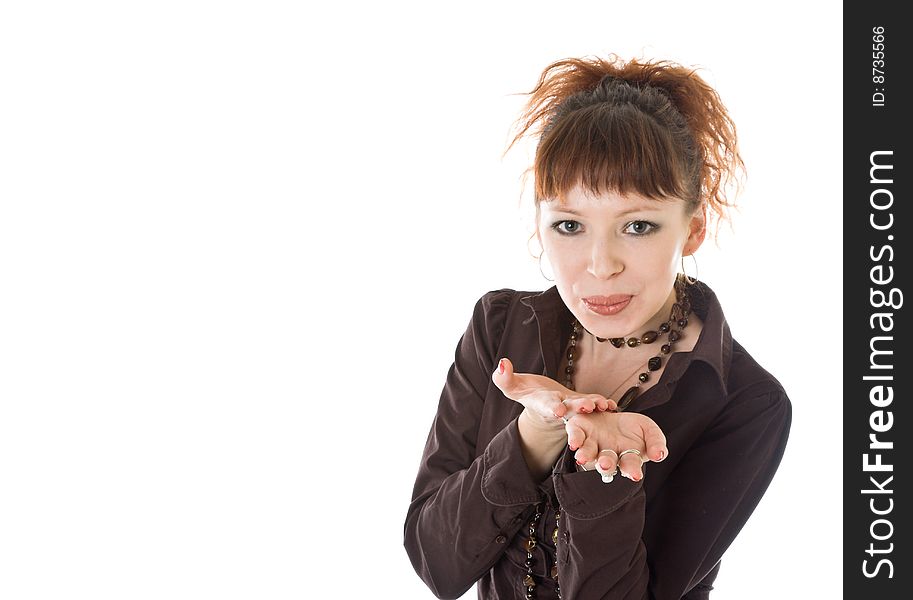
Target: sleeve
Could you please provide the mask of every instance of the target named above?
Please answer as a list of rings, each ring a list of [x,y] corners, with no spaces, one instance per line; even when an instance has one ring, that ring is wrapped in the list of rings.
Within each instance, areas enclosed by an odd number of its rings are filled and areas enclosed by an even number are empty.
[[[651,528],[654,538],[649,540],[651,573],[649,597],[659,599],[678,599],[702,583],[712,571],[713,577],[723,554],[741,530],[765,493],[777,470],[785,450],[791,424],[791,403],[782,388],[768,391],[748,390],[732,401],[676,466],[652,505],[648,519],[657,519]]]
[[[776,472],[785,447],[791,420],[791,405],[784,392],[780,391],[750,394],[721,413],[694,446],[676,464],[646,513],[644,483],[618,478],[608,487],[590,473],[569,472],[573,467],[568,454],[562,458],[563,466],[555,475],[555,489],[562,507],[565,532],[559,542],[559,579],[564,597],[608,600],[674,600],[707,598],[722,556],[757,505]],[[652,538],[644,538],[644,520],[650,520]]]
[[[404,527],[404,545],[415,570],[437,598],[458,598],[489,570],[505,551],[508,542],[524,524],[523,513],[542,496],[541,491],[530,473],[521,449],[516,418],[493,437],[480,456],[476,456],[477,439],[484,400],[497,359],[496,352],[504,330],[513,290],[498,290],[484,295],[476,304],[471,322],[457,345],[454,362],[449,370],[421,461]]]

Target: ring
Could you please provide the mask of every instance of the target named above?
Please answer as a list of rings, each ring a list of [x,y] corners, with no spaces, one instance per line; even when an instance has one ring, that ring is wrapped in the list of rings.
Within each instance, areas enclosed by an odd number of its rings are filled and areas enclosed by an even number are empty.
[[[618,471],[617,462],[618,464],[618,454],[614,450],[606,449],[599,452],[600,455],[604,453],[610,452],[616,455],[616,466],[614,470],[610,473],[602,471],[599,467],[598,458],[595,464],[595,468],[601,475],[603,483],[611,483],[613,480],[615,475],[617,475]]]
[[[621,452],[618,456],[618,461],[620,462],[621,457],[627,454],[636,454],[641,461],[643,465],[644,461],[642,457],[642,453],[639,450],[631,448],[633,449],[628,449]]]

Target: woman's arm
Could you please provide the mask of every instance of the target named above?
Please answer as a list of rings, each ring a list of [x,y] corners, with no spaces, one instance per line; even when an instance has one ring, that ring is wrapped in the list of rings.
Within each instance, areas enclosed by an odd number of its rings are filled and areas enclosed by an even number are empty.
[[[495,354],[505,326],[507,314],[513,294],[509,289],[486,293],[477,303],[472,320],[457,346],[454,362],[449,371],[436,415],[423,454],[404,528],[404,544],[415,570],[438,598],[457,598],[473,585],[502,555],[508,543],[525,523],[525,512],[542,498],[542,492],[530,472],[522,449],[517,418],[496,435],[477,458],[476,447],[484,400],[497,359]]]
[[[619,478],[605,486],[594,473],[574,473],[569,452],[563,459],[554,486],[564,513],[561,520],[565,533],[559,541],[559,580],[564,596],[610,600],[680,600],[707,577],[751,514],[773,477],[783,452],[790,425],[790,402],[782,390],[772,391],[745,391],[732,400],[696,443],[681,457],[670,454],[673,470],[651,503],[649,514],[645,514],[645,494],[641,483]],[[644,524],[648,519],[651,525],[645,538]],[[651,476],[648,464],[644,481]]]
[[[651,506],[651,537],[646,540],[650,553],[651,579],[650,583],[651,599],[678,598],[698,584],[717,566],[723,554],[744,526],[770,484],[783,456],[791,424],[791,404],[783,389],[755,389],[747,389],[735,397],[675,467]]]

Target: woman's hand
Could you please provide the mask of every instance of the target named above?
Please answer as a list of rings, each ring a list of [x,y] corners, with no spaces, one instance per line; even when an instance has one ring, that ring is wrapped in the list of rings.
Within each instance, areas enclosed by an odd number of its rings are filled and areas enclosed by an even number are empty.
[[[575,451],[575,460],[586,469],[594,467],[602,474],[609,476],[614,475],[616,468],[625,476],[634,481],[640,481],[643,477],[642,463],[649,461],[663,461],[668,454],[665,436],[657,424],[647,416],[638,413],[614,412],[605,413],[581,414],[571,417],[566,425],[569,447]]]
[[[502,358],[492,376],[493,381],[506,397],[523,405],[528,415],[536,420],[539,425],[549,428],[560,428],[565,426],[561,417],[569,418],[575,415],[613,410],[617,409],[617,403],[598,394],[581,394],[567,388],[550,378],[540,375],[525,373],[514,373],[511,361],[506,358]]]

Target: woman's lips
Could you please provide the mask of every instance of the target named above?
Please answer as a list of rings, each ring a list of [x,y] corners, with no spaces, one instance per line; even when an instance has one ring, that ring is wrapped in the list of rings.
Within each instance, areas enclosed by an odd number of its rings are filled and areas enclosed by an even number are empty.
[[[605,316],[609,316],[617,314],[626,308],[633,296],[629,295],[617,294],[609,296],[595,296],[583,298],[585,304],[594,313]]]

